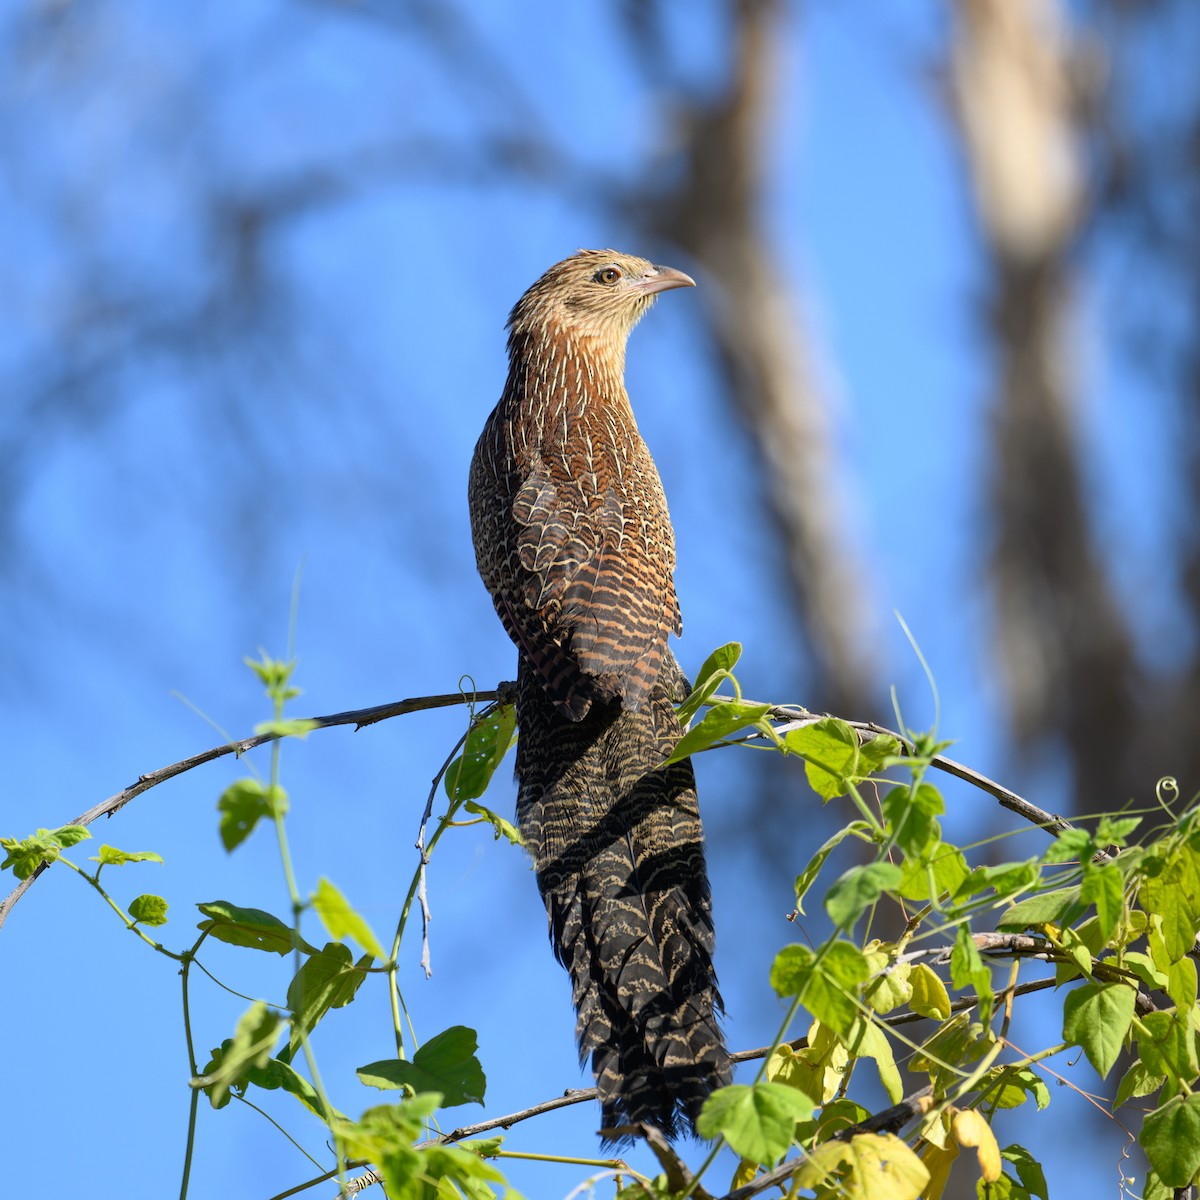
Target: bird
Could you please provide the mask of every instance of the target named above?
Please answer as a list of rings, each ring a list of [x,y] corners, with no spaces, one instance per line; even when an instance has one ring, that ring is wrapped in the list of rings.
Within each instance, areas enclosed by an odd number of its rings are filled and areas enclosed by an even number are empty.
[[[706,1097],[731,1081],[731,1065],[719,1019],[724,1012],[713,963],[714,927],[694,773],[689,759],[663,766],[683,732],[675,709],[691,688],[666,640],[683,627],[674,582],[674,534],[659,474],[634,419],[623,380],[629,333],[662,292],[695,284],[684,272],[606,248],[580,251],[551,267],[520,297],[507,320],[508,373],[501,397],[486,421],[471,461],[468,492],[475,560],[504,628],[518,649],[516,774],[518,827],[532,858],[556,956],[571,976],[580,1063],[590,1057],[600,1101],[603,1143],[623,1145],[652,1127],[670,1139],[695,1130]]]

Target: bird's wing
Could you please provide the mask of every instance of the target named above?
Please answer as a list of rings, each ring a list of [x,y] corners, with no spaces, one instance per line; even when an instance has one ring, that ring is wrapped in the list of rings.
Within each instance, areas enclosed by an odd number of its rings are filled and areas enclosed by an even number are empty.
[[[517,530],[516,548],[524,592],[507,600],[511,617],[521,630],[516,639],[529,656],[547,690],[558,704],[579,689],[604,697],[620,695],[626,708],[636,708],[659,674],[668,630],[680,631],[679,609],[673,582],[674,546],[661,489],[648,487],[640,472],[625,478],[607,478],[597,472],[540,458],[514,498],[512,513]]]

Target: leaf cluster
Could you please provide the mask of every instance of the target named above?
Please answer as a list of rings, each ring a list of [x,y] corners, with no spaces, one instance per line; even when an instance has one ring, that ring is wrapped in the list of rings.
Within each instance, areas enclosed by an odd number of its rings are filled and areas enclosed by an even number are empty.
[[[945,746],[932,731],[868,732],[839,719],[745,700],[734,673],[741,649],[733,642],[710,655],[679,715],[687,727],[670,760],[729,745],[780,754],[797,765],[820,802],[845,805],[847,820],[796,869],[793,885],[796,927],[819,921],[822,934],[779,947],[766,980],[785,1011],[776,1036],[753,1078],[716,1092],[699,1115],[698,1130],[739,1158],[728,1192],[742,1200],[776,1186],[821,1199],[936,1200],[946,1192],[952,1169],[972,1171],[981,1197],[1050,1200],[1041,1164],[1019,1142],[1001,1146],[992,1128],[997,1114],[1025,1106],[1037,1114],[1051,1106],[1052,1059],[1079,1051],[1103,1079],[1123,1064],[1112,1107],[1139,1105],[1144,1114],[1138,1139],[1151,1165],[1142,1193],[1156,1200],[1200,1179],[1200,1010],[1197,1004],[1196,939],[1200,929],[1200,809],[1168,812],[1168,825],[1146,833],[1137,815],[1103,816],[1083,828],[1054,822],[1057,833],[1037,854],[1010,861],[985,861],[980,848],[949,843],[941,826],[947,802],[931,778]],[[411,911],[423,910],[427,868],[440,838],[452,829],[481,825],[494,837],[519,846],[520,831],[481,801],[517,734],[512,704],[493,704],[473,717],[434,782],[418,838],[419,858],[389,946],[329,878],[300,889],[285,835],[292,802],[281,783],[280,746],[317,726],[285,716],[295,663],[263,656],[250,664],[272,706],[270,771],[231,783],[218,800],[218,833],[232,854],[263,826],[275,831],[288,889],[287,917],[220,899],[201,903],[196,941],[172,951],[149,935],[169,922],[164,898],[146,892],[122,907],[109,895],[104,869],[162,862],[157,853],[101,847],[89,872],[65,853],[91,835],[77,824],[1,840],[5,867],[24,881],[44,863],[65,865],[87,883],[143,942],[180,964],[193,1103],[202,1094],[216,1111],[258,1093],[276,1093],[323,1127],[343,1189],[350,1169],[369,1169],[394,1200],[490,1200],[506,1188],[503,1138],[451,1144],[440,1132],[443,1111],[485,1102],[486,1080],[473,1029],[455,1025],[419,1041],[406,1014],[398,954]],[[219,1037],[203,1067],[194,1059],[188,1004],[191,972],[208,941],[279,958],[287,969],[285,1002],[252,999],[229,1036]],[[352,1117],[330,1104],[315,1057],[319,1026],[378,984],[390,1000],[395,1055],[358,1067],[358,1084],[389,1094]],[[1019,1051],[1008,1034],[1026,992],[1050,988],[1061,1004],[1060,1041]],[[693,1176],[667,1146],[660,1147],[666,1175],[617,1183],[619,1196],[711,1195],[712,1154]],[[893,1108],[873,1113],[865,1102],[882,1090]],[[494,1129],[526,1114],[492,1121]]]

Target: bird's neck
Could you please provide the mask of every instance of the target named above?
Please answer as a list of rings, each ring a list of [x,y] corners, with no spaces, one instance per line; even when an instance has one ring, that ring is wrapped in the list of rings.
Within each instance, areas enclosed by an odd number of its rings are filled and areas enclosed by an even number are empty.
[[[597,336],[590,332],[547,324],[533,330],[514,330],[509,340],[510,368],[506,396],[515,409],[511,417],[534,422],[541,435],[539,441],[556,441],[582,426],[611,426],[615,420],[620,427],[636,430],[623,380],[626,340]]]

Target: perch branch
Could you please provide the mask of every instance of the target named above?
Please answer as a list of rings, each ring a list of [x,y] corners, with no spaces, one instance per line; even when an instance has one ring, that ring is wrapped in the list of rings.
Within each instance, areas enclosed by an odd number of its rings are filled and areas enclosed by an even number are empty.
[[[88,825],[102,816],[112,816],[132,800],[161,783],[229,754],[238,756],[278,738],[278,733],[263,733],[218,746],[142,775],[134,783],[65,824]],[[473,702],[513,702],[516,684],[502,681],[495,690],[467,694],[460,692],[412,698],[308,719],[316,729],[350,725],[358,729],[409,713]],[[997,799],[1002,806],[1053,834],[1072,828],[1071,823],[1040,808],[987,777],[954,760],[938,755],[929,760],[935,768],[956,776]],[[815,714],[794,706],[772,706],[768,716],[783,723],[782,730],[816,722],[828,714]],[[44,862],[0,902],[0,930],[12,908],[47,867]],[[862,734],[893,736],[906,751],[907,741],[894,731],[872,723],[850,721],[846,723]],[[732,697],[714,696],[709,703],[728,702]]]

